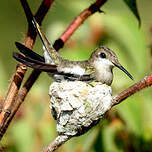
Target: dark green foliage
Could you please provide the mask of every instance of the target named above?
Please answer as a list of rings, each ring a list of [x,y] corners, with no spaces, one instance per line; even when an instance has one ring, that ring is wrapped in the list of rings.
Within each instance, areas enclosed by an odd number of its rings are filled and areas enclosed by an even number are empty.
[[[131,10],[138,20],[139,22],[139,26],[141,23],[141,21],[137,7],[137,5],[136,0],[124,0],[124,1],[128,6],[130,10]]]

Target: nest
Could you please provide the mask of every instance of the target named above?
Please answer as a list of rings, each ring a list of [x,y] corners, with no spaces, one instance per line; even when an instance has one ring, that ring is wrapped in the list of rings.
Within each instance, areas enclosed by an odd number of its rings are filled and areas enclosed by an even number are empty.
[[[98,83],[95,84],[97,85],[91,85],[84,82],[78,81],[69,82],[65,81],[66,82],[60,82],[62,83],[55,82],[50,85],[50,89],[49,92],[51,104],[50,105],[51,111],[54,118],[57,122],[57,131],[59,135],[73,136],[77,136],[85,133],[86,132],[93,126],[99,122],[101,118],[103,118],[104,114],[111,108],[112,104],[112,91],[111,87],[104,84]]]

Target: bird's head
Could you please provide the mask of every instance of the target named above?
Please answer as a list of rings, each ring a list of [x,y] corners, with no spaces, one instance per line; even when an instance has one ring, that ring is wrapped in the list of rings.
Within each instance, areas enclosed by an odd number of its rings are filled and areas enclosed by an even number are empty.
[[[97,67],[98,65],[98,69],[102,66],[106,67],[108,70],[108,67],[110,71],[111,69],[112,71],[113,67],[117,67],[118,68],[124,72],[126,74],[133,80],[133,78],[129,72],[119,63],[117,55],[111,50],[108,48],[104,46],[99,46],[101,47],[96,48],[94,52],[91,55],[89,60],[92,64],[93,63],[95,62],[96,64]]]

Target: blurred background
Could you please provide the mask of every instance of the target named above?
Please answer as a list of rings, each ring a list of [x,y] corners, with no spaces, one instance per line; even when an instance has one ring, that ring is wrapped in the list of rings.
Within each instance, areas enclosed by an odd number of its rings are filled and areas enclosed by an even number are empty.
[[[103,13],[96,13],[83,23],[66,44],[64,48],[60,50],[60,54],[65,58],[72,60],[82,60],[87,59],[93,50],[100,45],[105,45],[115,51],[118,56],[120,62],[133,76],[135,81],[130,80],[123,72],[118,69],[114,69],[114,80],[112,86],[114,95],[151,73],[152,65],[151,57],[152,35],[152,18],[151,14],[152,10],[152,0],[137,0],[138,11],[141,18],[141,27],[139,28],[138,21],[122,0],[110,0],[102,7]],[[147,88],[132,96],[119,105],[113,108],[107,115],[105,119],[83,136],[73,138],[61,147],[58,151],[67,152],[132,152],[136,151],[145,152],[152,152],[152,99],[151,88]],[[35,152],[40,150],[57,136],[56,127],[56,123],[53,119],[50,112],[48,90],[52,80],[46,73],[42,73],[32,88],[8,129],[1,143],[1,146],[6,147],[6,152]],[[0,2],[0,34],[1,32],[0,41],[0,100],[5,97],[12,76],[15,70],[17,62],[12,57],[12,53],[17,51],[14,44],[15,41],[23,42],[26,35],[27,27],[27,23],[25,15],[19,1],[9,1],[5,0]],[[44,20],[42,25],[42,29],[52,44],[59,37],[69,24],[78,14],[92,3],[95,1],[91,0],[79,0],[75,1],[67,0],[62,1],[56,0]],[[34,14],[42,1],[42,0],[28,0],[30,6]],[[42,55],[42,44],[38,37],[33,50]],[[31,71],[29,68],[25,78],[26,79]]]

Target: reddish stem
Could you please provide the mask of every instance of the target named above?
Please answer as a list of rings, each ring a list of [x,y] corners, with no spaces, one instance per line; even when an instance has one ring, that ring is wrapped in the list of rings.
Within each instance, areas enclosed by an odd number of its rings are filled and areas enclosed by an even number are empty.
[[[81,12],[71,23],[63,33],[58,40],[56,40],[53,46],[56,50],[58,50],[64,46],[64,44],[78,28],[87,18],[93,14],[98,11],[99,12],[103,12],[100,9],[100,7],[108,0],[97,0],[96,2],[91,5],[90,6],[90,7]]]

